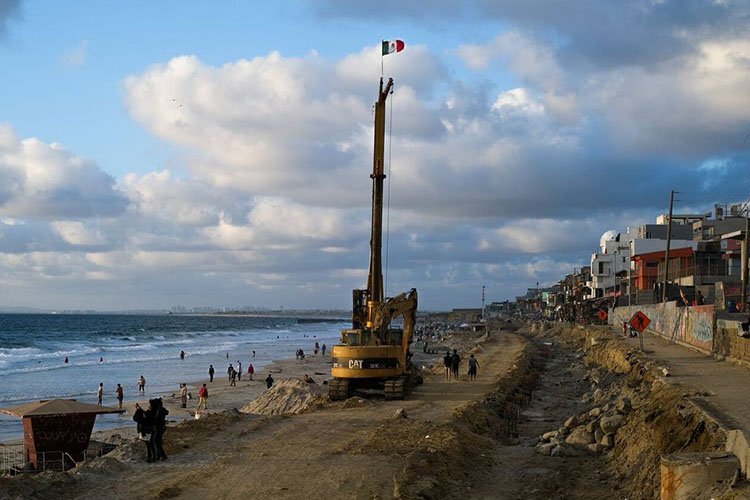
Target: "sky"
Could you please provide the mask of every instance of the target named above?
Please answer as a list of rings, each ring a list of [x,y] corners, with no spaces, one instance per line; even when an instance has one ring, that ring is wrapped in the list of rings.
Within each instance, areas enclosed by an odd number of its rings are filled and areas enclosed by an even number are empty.
[[[421,310],[480,307],[483,285],[487,302],[511,299],[533,287],[552,285],[589,261],[602,233],[649,223],[667,210],[670,190],[679,190],[676,212],[709,211],[714,203],[745,202],[750,196],[748,158],[750,123],[750,3],[731,0],[463,0],[392,1],[310,0],[268,2],[133,1],[85,0],[74,2],[0,0],[0,305],[58,309],[158,309],[176,306],[349,309],[352,289],[365,287],[369,255],[373,114],[381,70],[395,81],[387,115],[387,234],[384,247],[386,293],[391,296],[414,287],[419,290]],[[381,57],[382,40],[403,39],[405,51]]]

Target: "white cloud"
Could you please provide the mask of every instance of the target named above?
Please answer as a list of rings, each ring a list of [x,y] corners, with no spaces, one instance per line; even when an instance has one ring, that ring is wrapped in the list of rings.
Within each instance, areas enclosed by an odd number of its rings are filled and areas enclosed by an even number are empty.
[[[56,221],[51,223],[52,228],[67,242],[72,245],[80,246],[99,245],[106,243],[106,239],[102,233],[97,229],[92,227],[87,227],[83,222],[75,221]]]

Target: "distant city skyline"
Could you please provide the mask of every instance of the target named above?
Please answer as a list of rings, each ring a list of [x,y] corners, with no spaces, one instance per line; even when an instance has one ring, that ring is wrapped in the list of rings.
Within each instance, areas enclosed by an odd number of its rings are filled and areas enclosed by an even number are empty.
[[[670,189],[680,191],[676,212],[708,212],[714,203],[744,202],[750,195],[747,140],[750,129],[750,27],[746,22],[750,5],[734,0],[537,2],[502,0],[379,2],[328,0],[277,2],[40,2],[1,0],[0,5],[0,60],[6,69],[0,82],[0,306],[79,310],[166,310],[174,305],[317,309],[350,309],[352,289],[365,287],[368,262],[373,104],[382,67],[396,85],[388,110],[388,235],[384,249],[387,295],[418,288],[421,308],[431,310],[481,306],[483,286],[487,303],[511,299],[537,284],[548,286],[589,262],[603,232],[651,222],[667,210]],[[404,40],[405,50],[382,57],[383,40]]]

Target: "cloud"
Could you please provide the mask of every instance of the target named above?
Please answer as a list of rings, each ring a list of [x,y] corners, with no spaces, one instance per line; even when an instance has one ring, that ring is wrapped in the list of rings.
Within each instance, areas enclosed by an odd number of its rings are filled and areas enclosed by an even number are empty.
[[[21,0],[3,0],[0,4],[0,41],[6,36],[9,22],[11,19],[20,17],[21,7]]]
[[[110,216],[119,214],[126,208],[127,200],[114,186],[114,179],[93,163],[73,155],[58,143],[47,144],[36,138],[18,140],[8,124],[0,124],[0,216],[15,217],[40,217],[44,218]]]
[[[83,66],[86,63],[88,50],[88,41],[84,40],[82,42],[64,52],[59,61],[65,66],[71,68]]]

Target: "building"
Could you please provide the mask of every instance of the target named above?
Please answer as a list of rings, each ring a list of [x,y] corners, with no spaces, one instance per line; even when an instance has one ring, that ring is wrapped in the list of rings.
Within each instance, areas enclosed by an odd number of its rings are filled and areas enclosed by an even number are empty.
[[[586,298],[599,298],[607,296],[615,297],[622,293],[621,284],[621,277],[627,276],[630,265],[630,246],[627,241],[621,241],[621,234],[613,230],[609,230],[601,236],[599,244],[600,251],[591,255],[591,280],[588,286],[590,290]]]

